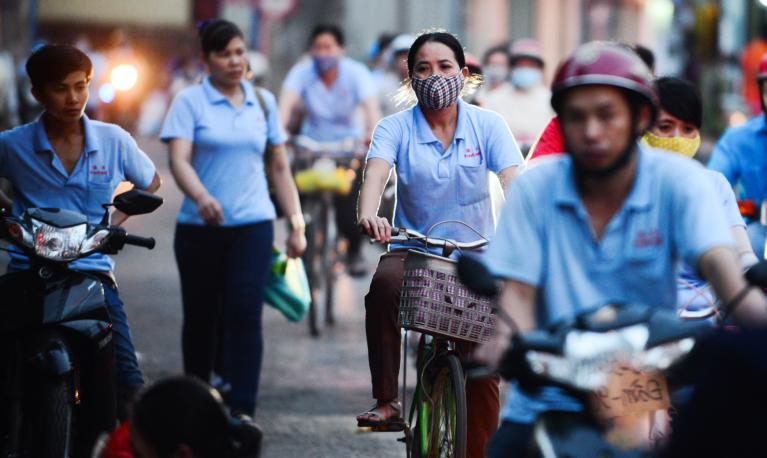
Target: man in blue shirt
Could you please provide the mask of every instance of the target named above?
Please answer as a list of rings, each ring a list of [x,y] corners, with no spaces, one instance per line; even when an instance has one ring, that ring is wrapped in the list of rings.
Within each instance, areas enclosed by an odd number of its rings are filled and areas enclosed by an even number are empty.
[[[740,182],[741,188],[739,197],[746,200],[752,200],[758,207],[767,197],[767,153],[767,109],[765,105],[767,94],[767,53],[762,58],[757,75],[757,82],[759,86],[763,113],[752,118],[743,125],[726,130],[716,145],[708,165],[710,169],[715,170],[723,174],[734,188]],[[748,223],[747,230],[752,247],[759,258],[763,259],[765,255],[765,227],[757,220]]]
[[[303,116],[299,134],[321,142],[334,142],[351,138],[360,143],[369,144],[376,123],[380,117],[380,110],[377,98],[377,89],[369,70],[364,65],[345,56],[343,32],[337,27],[330,25],[318,25],[310,34],[310,49],[311,59],[300,61],[290,70],[283,84],[279,102],[280,121],[287,126],[295,112],[300,110]],[[355,206],[360,187],[359,169],[351,191],[347,196],[336,195],[334,200],[336,223],[340,233],[349,241],[349,272],[354,275],[364,274],[365,270],[359,255],[362,237],[355,223]],[[361,111],[363,123],[360,127],[358,115]]]
[[[31,207],[54,207],[80,212],[93,224],[99,223],[104,211],[100,204],[111,202],[114,191],[122,181],[129,181],[138,188],[153,192],[159,188],[161,180],[148,156],[140,150],[129,134],[117,126],[90,120],[83,112],[89,95],[88,87],[92,74],[92,64],[86,55],[74,47],[61,45],[48,45],[39,49],[28,59],[26,67],[32,86],[32,93],[46,111],[35,121],[0,134],[0,177],[8,179],[13,187],[12,215],[18,215]],[[112,274],[114,262],[104,254],[96,254],[70,264],[71,269],[101,273],[108,308],[113,325],[118,388],[122,401],[128,401],[144,383],[136,358],[125,313]],[[10,271],[29,268],[28,258],[17,253],[11,253]],[[120,225],[127,219],[127,215],[115,210],[112,216],[111,224]],[[0,191],[0,200],[6,208],[12,201]],[[120,402],[121,417],[125,415],[124,402]]]
[[[635,54],[615,44],[588,43],[580,47],[559,67],[552,90],[552,105],[560,118],[568,155],[537,167],[524,174],[511,185],[496,234],[486,253],[487,262],[493,273],[504,280],[499,302],[523,332],[561,322],[581,312],[614,302],[676,307],[676,267],[680,258],[698,269],[711,283],[727,309],[738,293],[746,287],[720,207],[709,204],[717,200],[712,184],[693,161],[637,146],[637,139],[653,121],[657,108],[649,70]],[[532,424],[541,411],[580,411],[581,404],[555,387],[546,387],[536,394],[525,393],[513,384],[503,414],[504,423],[489,447],[489,457],[524,456],[531,439]],[[762,294],[752,288],[733,312],[737,319],[752,325],[767,325],[767,304]],[[511,330],[502,323],[491,341],[475,354],[479,359],[496,365],[510,341]],[[541,201],[540,189],[550,190],[550,197]]]

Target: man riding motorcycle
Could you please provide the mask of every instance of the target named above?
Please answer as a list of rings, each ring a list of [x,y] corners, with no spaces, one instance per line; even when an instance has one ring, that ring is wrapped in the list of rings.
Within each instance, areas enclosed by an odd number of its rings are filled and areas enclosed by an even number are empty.
[[[120,182],[129,181],[139,188],[154,193],[160,186],[161,180],[151,160],[136,144],[129,134],[116,125],[90,120],[84,113],[89,94],[88,87],[92,74],[92,62],[82,51],[67,45],[46,45],[37,50],[27,61],[26,69],[32,85],[32,93],[46,110],[36,121],[0,134],[0,177],[8,179],[13,187],[12,215],[17,216],[30,208],[52,207],[75,211],[86,215],[91,224],[98,224],[104,213],[102,205],[110,203],[114,192]],[[118,386],[121,402],[118,408],[121,417],[125,416],[125,405],[143,385],[143,377],[139,369],[126,317],[112,272],[115,263],[106,255],[98,253],[70,264],[70,269],[98,273],[102,282],[113,327]],[[17,251],[11,251],[10,271],[29,269],[29,259]],[[115,210],[110,221],[114,225],[121,225],[128,216]],[[0,191],[0,203],[7,205],[11,200]]]
[[[717,199],[710,181],[695,162],[642,147],[636,142],[658,113],[649,69],[634,53],[616,44],[592,42],[581,46],[559,67],[552,86],[552,106],[559,117],[568,154],[530,170],[511,185],[497,231],[487,251],[486,260],[493,273],[504,281],[498,302],[519,327],[513,332],[523,332],[568,321],[580,312],[609,304],[632,304],[673,307],[676,303],[676,266],[681,258],[711,282],[726,311],[749,325],[767,325],[767,304],[763,295],[755,289],[748,289],[732,247],[733,241],[718,206],[709,204]],[[555,387],[545,387],[536,393],[527,393],[513,383],[503,414],[503,425],[490,444],[490,457],[523,456],[529,446],[534,422],[545,411],[581,411],[582,404]],[[509,344],[512,329],[500,323],[494,338],[478,350],[476,358],[496,366]],[[540,189],[551,190],[548,199],[540,199]]]
[[[708,167],[723,174],[734,188],[739,183],[741,187],[739,198],[753,201],[757,206],[767,198],[767,182],[763,179],[767,171],[767,157],[764,153],[767,148],[767,75],[767,53],[760,62],[756,79],[761,97],[762,114],[754,117],[741,126],[730,128],[724,133],[717,143],[711,157]],[[762,260],[765,255],[765,238],[766,230],[757,217],[755,221],[748,221],[747,229],[752,246],[757,256]]]

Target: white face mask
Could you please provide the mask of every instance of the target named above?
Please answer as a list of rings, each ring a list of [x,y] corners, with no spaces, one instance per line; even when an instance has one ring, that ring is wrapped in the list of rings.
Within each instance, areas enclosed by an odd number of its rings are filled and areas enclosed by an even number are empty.
[[[528,89],[540,84],[542,80],[542,73],[539,69],[528,67],[522,67],[512,70],[511,75],[511,81],[514,86],[521,89]]]
[[[490,85],[495,85],[505,81],[509,75],[509,70],[507,66],[501,65],[487,65],[483,70],[483,79]]]

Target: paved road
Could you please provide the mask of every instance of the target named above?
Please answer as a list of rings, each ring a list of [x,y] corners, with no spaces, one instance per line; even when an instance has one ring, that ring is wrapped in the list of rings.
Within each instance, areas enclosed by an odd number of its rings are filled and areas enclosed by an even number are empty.
[[[338,324],[319,339],[309,338],[306,323],[290,324],[276,310],[266,307],[264,321],[266,347],[257,420],[265,431],[264,457],[395,457],[404,455],[404,446],[396,440],[398,433],[359,433],[353,416],[371,404],[363,321],[364,317],[363,295],[367,290],[369,277],[357,280],[342,275],[339,283],[338,302]],[[180,339],[181,309],[178,280],[172,249],[174,218],[182,198],[167,170],[164,148],[157,143],[147,142],[143,146],[160,168],[165,183],[160,193],[166,198],[166,204],[154,214],[132,218],[127,224],[129,232],[156,237],[158,244],[154,252],[131,246],[118,257],[117,275],[132,327],[135,342],[145,374],[151,380],[181,371]],[[377,256],[376,247],[367,246],[365,255],[373,269]],[[283,225],[280,221],[276,224],[278,244],[284,242]]]

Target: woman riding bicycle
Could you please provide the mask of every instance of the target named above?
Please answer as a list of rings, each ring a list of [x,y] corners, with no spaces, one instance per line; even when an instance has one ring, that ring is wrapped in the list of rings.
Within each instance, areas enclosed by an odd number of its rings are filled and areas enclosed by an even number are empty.
[[[504,188],[510,184],[522,162],[522,156],[503,119],[495,113],[469,105],[460,99],[463,89],[472,85],[462,46],[454,36],[445,32],[429,32],[419,36],[410,48],[407,59],[409,80],[418,102],[415,106],[383,119],[376,128],[368,155],[358,207],[358,225],[368,235],[384,245],[390,241],[391,227],[387,219],[377,216],[378,206],[392,167],[397,167],[397,203],[394,218],[395,225],[426,233],[437,221],[458,220],[469,222],[486,238],[494,233],[494,223],[488,185],[488,172],[497,173]],[[392,244],[380,260],[365,299],[368,352],[375,404],[371,409],[357,417],[359,427],[402,423],[402,410],[397,398],[397,382],[400,360],[400,332],[397,320],[404,264],[408,246]],[[484,445],[496,429],[500,405],[498,379],[471,380],[467,383],[468,457],[484,457]],[[478,239],[477,235],[465,227],[457,225],[439,225],[430,235],[464,242]],[[470,352],[473,345],[458,345],[462,353]]]

